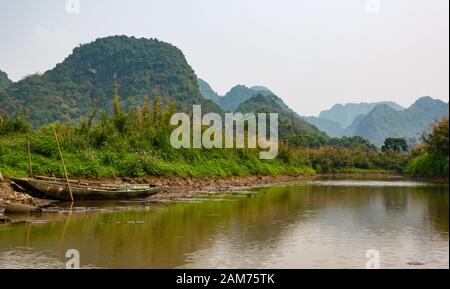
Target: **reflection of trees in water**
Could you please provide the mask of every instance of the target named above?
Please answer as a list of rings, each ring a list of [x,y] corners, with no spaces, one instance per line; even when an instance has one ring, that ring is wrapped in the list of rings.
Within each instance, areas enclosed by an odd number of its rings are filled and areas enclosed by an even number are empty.
[[[186,254],[198,251],[213,246],[221,238],[237,251],[249,248],[262,248],[275,247],[282,242],[285,236],[290,235],[294,226],[313,220],[334,222],[338,226],[344,226],[342,218],[331,219],[337,211],[345,218],[351,215],[362,226],[374,218],[384,226],[385,216],[398,214],[408,216],[405,212],[412,212],[408,206],[412,201],[419,206],[427,208],[425,215],[438,232],[448,232],[448,188],[438,190],[427,188],[375,188],[365,187],[305,186],[295,187],[262,188],[260,194],[252,197],[233,197],[226,201],[217,201],[197,203],[180,203],[152,206],[147,208],[123,210],[112,212],[98,212],[86,214],[73,214],[66,230],[64,248],[75,248],[81,252],[81,264],[95,264],[100,266],[125,268],[134,267],[161,268],[180,266],[186,263]],[[28,237],[28,243],[38,251],[49,250],[56,250],[64,228],[64,222],[52,222],[43,224],[34,225]],[[14,225],[7,233],[0,231],[0,251],[13,246],[23,246],[27,235],[27,227],[23,225]],[[327,218],[322,217],[325,212],[330,213]],[[265,259],[263,253],[258,258]]]
[[[295,187],[286,189],[271,189],[251,198],[241,197],[222,202],[182,203],[170,204],[146,210],[81,214],[74,214],[66,229],[64,248],[77,248],[82,256],[82,264],[96,264],[107,267],[169,267],[182,265],[185,261],[185,254],[213,245],[215,236],[226,234],[230,237],[236,238],[241,245],[258,243],[262,246],[279,238],[282,231],[292,223],[302,221],[303,217],[299,211],[311,209],[310,189],[297,194]],[[33,225],[28,243],[37,250],[57,250],[64,228],[64,222]],[[22,246],[27,234],[27,228],[18,224],[6,240],[4,234],[0,234],[1,245]],[[129,221],[144,221],[144,224],[128,224]]]
[[[444,237],[448,237],[449,227],[449,189],[448,185],[437,185],[430,188],[418,187],[413,189],[413,194],[416,200],[418,201],[426,207],[428,212],[426,215],[427,219],[435,229],[438,232]]]
[[[403,188],[391,188],[391,190],[386,190],[382,192],[383,196],[385,209],[387,214],[393,213],[394,214],[403,213],[407,210],[408,202],[408,191]]]
[[[385,204],[386,214],[389,216],[402,216],[402,218],[391,218],[400,224],[414,226],[420,223],[424,230],[436,232],[444,237],[448,237],[449,219],[449,215],[448,186],[422,186],[406,188],[392,188],[383,192],[383,196]]]

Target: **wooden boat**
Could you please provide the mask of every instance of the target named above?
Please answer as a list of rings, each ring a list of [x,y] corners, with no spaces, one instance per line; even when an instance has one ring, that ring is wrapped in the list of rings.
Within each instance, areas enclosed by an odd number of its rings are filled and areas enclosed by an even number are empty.
[[[157,193],[162,189],[159,186],[149,185],[125,185],[105,184],[98,182],[85,182],[70,180],[69,182],[74,201],[91,200],[118,200],[148,197]],[[53,178],[39,177],[33,178],[12,178],[11,183],[16,190],[26,193],[33,197],[44,199],[67,201],[71,201],[71,197],[68,184],[65,180]]]
[[[55,139],[64,173],[65,179],[61,179],[45,177],[34,177],[33,174],[31,152],[31,145],[29,141],[27,144],[30,175],[29,173],[30,178],[12,178],[11,181],[12,186],[15,190],[26,193],[35,198],[69,201],[100,200],[120,200],[138,198],[142,198],[150,196],[160,192],[161,188],[158,186],[148,184],[144,185],[127,185],[107,184],[99,182],[84,182],[69,179],[62,152],[60,146],[58,136],[55,128],[53,128]]]

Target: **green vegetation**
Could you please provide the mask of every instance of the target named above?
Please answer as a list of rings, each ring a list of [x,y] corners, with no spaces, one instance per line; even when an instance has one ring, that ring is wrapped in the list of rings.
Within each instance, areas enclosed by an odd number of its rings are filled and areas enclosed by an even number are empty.
[[[237,85],[230,90],[227,94],[219,99],[219,104],[224,111],[231,111],[229,112],[239,111],[239,106],[248,100],[258,95],[258,94],[266,96],[274,94],[266,88],[260,86],[256,86],[251,88],[247,87],[244,85]]]
[[[10,117],[0,115],[0,136],[5,135],[12,133],[25,133],[29,131],[30,127],[28,123],[21,118],[16,115],[14,118],[8,118]]]
[[[237,109],[238,112],[243,113],[278,113],[279,117],[279,138],[297,147],[319,147],[324,144],[325,144],[328,138],[326,134],[320,131],[315,127],[302,119],[294,112],[278,97],[274,95],[269,95],[257,94],[257,95],[241,103]]]
[[[236,111],[239,105],[245,101],[255,96],[257,93],[253,90],[243,85],[238,85],[234,87],[233,87],[224,97],[220,99],[220,104],[222,108],[226,111],[228,111],[232,112]]]
[[[282,99],[272,94],[266,95],[258,94],[240,104],[237,111],[244,113],[278,113],[279,117],[279,132],[281,140],[288,143],[292,146],[299,148],[319,148],[323,146],[337,147],[350,149],[356,147],[361,147],[365,150],[374,152],[378,149],[370,142],[358,136],[352,137],[331,138],[323,132],[319,131],[315,126],[306,121],[286,105]]]
[[[417,176],[426,177],[439,177],[448,178],[449,170],[449,118],[444,118],[433,125],[431,132],[422,137],[423,144],[416,147],[413,151],[415,158],[407,165],[406,170],[407,173]]]
[[[260,175],[302,174],[342,172],[346,169],[359,172],[388,171],[400,172],[409,159],[405,154],[385,153],[368,149],[362,145],[356,144],[349,148],[325,146],[318,149],[302,148],[288,142],[283,142],[280,146],[278,158],[274,160],[259,160],[258,150],[242,149],[216,149],[210,150],[188,149],[174,150],[170,144],[170,135],[173,128],[169,124],[169,120],[175,109],[176,104],[163,105],[161,98],[156,98],[151,106],[147,100],[139,107],[122,109],[117,94],[114,99],[113,113],[101,112],[97,121],[95,110],[77,126],[61,123],[45,126],[27,133],[21,129],[8,131],[6,135],[0,137],[0,171],[7,176],[26,176],[28,171],[27,140],[31,143],[34,173],[39,175],[62,176],[62,170],[59,163],[52,130],[55,126],[59,136],[66,163],[70,176],[103,177],[141,177],[146,175],[163,176],[235,176]]]
[[[410,159],[410,154],[404,153],[394,147],[381,152],[368,140],[362,137],[350,137],[332,138],[303,119],[268,89],[260,86],[249,88],[241,85],[235,87],[223,97],[214,92],[207,83],[198,79],[181,51],[170,44],[154,39],[141,39],[123,36],[100,38],[91,43],[75,48],[72,54],[54,68],[41,75],[31,75],[18,82],[12,83],[5,74],[0,71],[0,170],[5,176],[26,175],[28,171],[27,142],[30,141],[33,156],[34,172],[41,175],[62,175],[53,137],[53,126],[58,131],[70,176],[107,177],[111,176],[138,177],[147,175],[168,176],[207,176],[262,175],[347,172],[402,172]],[[211,112],[238,111],[244,113],[279,113],[280,150],[278,158],[270,161],[259,160],[259,150],[237,149],[220,149],[208,150],[184,149],[176,150],[171,147],[169,141],[172,128],[168,121],[174,111],[190,111],[193,104],[200,104],[204,113]],[[390,129],[395,126],[405,126],[404,122],[397,121],[397,113],[414,123],[415,129],[435,115],[448,113],[448,106],[428,98],[423,98],[405,112],[399,112],[385,105],[379,105],[370,114],[357,116],[358,124],[353,130],[364,128],[365,133],[375,133],[379,136],[394,135]],[[438,141],[431,137],[424,140],[428,151],[417,157],[441,159],[442,151],[434,151]],[[369,117],[377,121],[377,125],[370,125]],[[115,99],[111,105],[111,94]]]
[[[343,136],[345,137],[337,138],[332,138],[328,139],[327,143],[326,143],[328,146],[341,147],[350,149],[356,147],[360,147],[365,150],[375,152],[377,151],[377,147],[374,145],[369,141],[358,136],[348,137]]]
[[[207,82],[201,79],[198,79],[198,84],[200,92],[204,98],[212,101],[221,107],[224,111],[233,112],[237,111],[239,105],[253,97],[261,94],[266,96],[271,95],[275,94],[267,88],[263,86],[258,86],[248,87],[244,85],[237,85],[232,88],[226,95],[222,96],[215,92]]]
[[[408,146],[406,140],[402,138],[387,138],[385,141],[384,145],[382,147],[382,151],[387,152],[387,151],[402,152],[407,152],[408,150]]]

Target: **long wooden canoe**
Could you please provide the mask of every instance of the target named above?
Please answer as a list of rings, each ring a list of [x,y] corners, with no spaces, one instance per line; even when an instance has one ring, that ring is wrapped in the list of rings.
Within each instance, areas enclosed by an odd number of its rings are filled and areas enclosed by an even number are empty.
[[[75,201],[90,200],[118,200],[138,198],[142,198],[150,196],[160,192],[161,188],[153,185],[120,185],[70,181],[70,187]],[[58,179],[52,180],[47,180],[32,178],[11,178],[12,184],[15,189],[28,194],[33,197],[44,199],[58,200],[67,201],[71,201],[70,193],[66,182]]]

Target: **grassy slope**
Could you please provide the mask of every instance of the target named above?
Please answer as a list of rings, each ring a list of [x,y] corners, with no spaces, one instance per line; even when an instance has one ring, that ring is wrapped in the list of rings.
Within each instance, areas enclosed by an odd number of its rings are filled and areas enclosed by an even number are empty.
[[[12,122],[0,137],[0,171],[6,176],[24,176],[28,174],[27,141],[31,143],[34,175],[62,176],[62,170],[58,156],[53,133],[53,127],[57,130],[68,171],[70,176],[103,177],[140,177],[148,175],[157,176],[215,176],[219,177],[232,176],[302,174],[344,172],[375,172],[394,171],[401,172],[409,159],[409,155],[377,152],[365,149],[361,145],[349,148],[322,147],[318,149],[302,149],[280,143],[278,158],[271,160],[259,160],[259,150],[239,149],[183,149],[177,150],[172,148],[169,141],[171,132],[175,127],[169,125],[169,119],[173,115],[174,105],[163,108],[157,99],[151,107],[146,103],[142,106],[126,112],[120,109],[120,103],[116,95],[114,103],[114,115],[103,114],[92,126],[89,120],[83,120],[80,125],[75,127],[67,124],[56,124],[28,132],[14,132],[14,129],[20,121]]]
[[[84,150],[65,150],[64,157],[70,175],[75,176],[104,177],[122,176],[131,177],[141,177],[146,175],[165,176],[217,176],[221,177],[229,176],[264,175],[297,174],[310,174],[316,172],[309,165],[289,165],[280,160],[264,161],[259,159],[255,152],[244,150],[220,150],[202,151],[198,150],[148,151],[115,151],[108,149],[96,149],[88,148]],[[22,134],[0,138],[0,170],[6,176],[28,176],[28,163],[26,138]],[[50,142],[32,142],[33,172],[38,175],[49,175],[62,176],[61,162],[57,158],[55,145]]]
[[[393,162],[389,162],[389,157],[384,165],[380,163],[378,167],[374,163],[365,164],[350,161],[345,155],[353,155],[349,150],[342,150],[344,155],[340,157],[340,153],[332,151],[336,149],[300,151],[295,150],[293,156],[290,151],[281,151],[279,157],[274,160],[260,160],[256,151],[219,149],[211,150],[150,150],[142,151],[86,148],[81,150],[68,148],[69,144],[63,139],[62,143],[66,165],[71,176],[98,177],[142,177],[147,175],[158,176],[194,176],[199,177],[204,176],[215,177],[261,175],[305,174],[324,173],[381,173],[396,172]],[[31,139],[32,151],[33,170],[35,175],[62,176],[63,172],[57,154],[56,147],[49,134],[45,140],[36,141],[39,135],[12,135],[0,138],[0,171],[6,176],[27,176],[29,170],[27,152],[27,139]],[[377,155],[372,155],[372,159],[378,159]],[[404,159],[400,161],[400,165],[405,163]],[[364,154],[361,158],[367,158]]]

